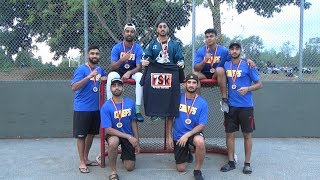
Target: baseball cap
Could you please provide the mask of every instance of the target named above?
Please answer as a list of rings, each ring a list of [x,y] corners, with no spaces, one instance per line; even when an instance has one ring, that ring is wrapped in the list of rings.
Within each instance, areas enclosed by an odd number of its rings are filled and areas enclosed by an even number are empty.
[[[192,73],[193,74],[188,74],[186,77],[186,81],[191,80],[189,79],[197,80],[195,81],[199,82],[199,80],[198,76]]]
[[[239,46],[237,47],[241,48],[241,44],[238,42],[231,42],[229,46],[229,50],[232,46]]]
[[[124,30],[126,30],[126,28],[130,27],[134,29],[135,32],[136,30],[136,28],[134,24],[133,23],[129,23],[125,25]]]
[[[123,84],[123,81],[119,78],[115,78],[111,80],[111,85],[115,84],[116,83]]]

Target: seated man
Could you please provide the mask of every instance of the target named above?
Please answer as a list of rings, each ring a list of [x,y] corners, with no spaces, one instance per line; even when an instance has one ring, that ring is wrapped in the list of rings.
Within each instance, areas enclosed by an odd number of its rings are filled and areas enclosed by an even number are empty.
[[[176,163],[176,167],[179,172],[185,171],[188,162],[191,163],[193,158],[190,150],[189,145],[195,146],[195,159],[196,157],[194,172],[194,176],[196,180],[201,180],[203,179],[201,170],[200,170],[205,158],[205,144],[204,137],[202,131],[204,130],[208,115],[208,106],[206,100],[197,94],[196,91],[198,87],[199,81],[198,77],[194,74],[189,74],[186,78],[186,93],[182,93],[180,97],[180,101],[179,116],[175,118],[174,122],[173,133],[172,137],[172,121],[168,121],[168,138],[169,146],[174,149],[174,154]]]
[[[109,178],[114,180],[119,179],[117,172],[116,166],[116,162],[118,153],[118,146],[121,145],[121,158],[123,163],[126,170],[131,171],[134,169],[135,165],[136,155],[140,150],[138,134],[138,130],[137,121],[135,120],[134,101],[129,98],[122,98],[123,88],[123,83],[121,79],[116,78],[111,80],[111,90],[113,97],[104,103],[103,107],[101,109],[101,127],[106,129],[106,138],[108,145],[108,151],[109,165],[111,170],[110,173]]]
[[[130,23],[125,25],[124,30],[124,40],[119,42],[112,48],[111,55],[111,71],[108,76],[107,85],[106,90],[107,88],[107,100],[109,100],[112,96],[110,89],[111,80],[115,78],[120,78],[121,76],[123,80],[130,78],[134,79],[136,82],[136,87],[135,91],[136,97],[136,117],[138,121],[143,121],[144,119],[140,112],[142,99],[143,90],[141,85],[139,83],[141,79],[142,75],[141,70],[141,66],[140,62],[142,57],[143,51],[142,47],[137,43],[134,42],[134,40],[136,29],[133,24]]]
[[[217,80],[220,90],[222,97],[222,101],[220,102],[221,106],[221,110],[227,113],[229,111],[227,95],[226,80],[227,82],[224,67],[225,62],[231,60],[228,49],[222,46],[217,44],[216,40],[217,36],[217,33],[215,29],[207,29],[204,34],[205,34],[205,38],[206,44],[197,50],[196,55],[194,61],[194,69],[195,73],[199,78],[200,80],[205,78],[209,79],[213,78]],[[256,65],[252,60],[249,59],[245,60],[249,63],[251,68],[252,68]]]

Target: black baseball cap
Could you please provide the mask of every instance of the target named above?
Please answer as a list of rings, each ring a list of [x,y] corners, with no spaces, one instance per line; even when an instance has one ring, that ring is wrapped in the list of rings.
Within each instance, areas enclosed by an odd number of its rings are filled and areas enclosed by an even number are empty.
[[[123,84],[123,81],[119,78],[115,78],[111,80],[111,85],[115,84],[116,83]]]
[[[237,47],[241,48],[241,44],[238,42],[231,42],[229,46],[229,49],[233,47],[234,46],[239,46]]]
[[[199,81],[199,80],[198,76],[192,73],[190,75],[189,73],[186,77],[186,81],[187,81],[191,79],[193,79],[197,81],[198,83]]]

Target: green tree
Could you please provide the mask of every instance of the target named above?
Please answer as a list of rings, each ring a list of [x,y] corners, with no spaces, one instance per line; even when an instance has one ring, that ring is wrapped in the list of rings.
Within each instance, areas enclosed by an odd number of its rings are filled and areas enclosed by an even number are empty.
[[[221,18],[220,14],[221,14],[220,8],[221,4],[226,3],[235,8],[239,14],[252,8],[257,15],[269,18],[272,17],[275,12],[277,13],[281,12],[281,8],[285,6],[292,5],[300,6],[300,0],[274,0],[270,1],[256,0],[197,0],[198,5],[199,4],[203,4],[205,7],[209,7],[211,11],[213,22],[213,28],[214,26],[216,30],[217,28],[218,35],[221,35]],[[305,2],[305,6],[304,6],[307,10],[311,5],[311,3],[307,2]]]
[[[306,46],[304,50],[303,65],[309,67],[320,67],[320,37],[316,37],[314,38],[310,38],[308,42],[307,41]]]
[[[0,68],[5,70],[10,68],[14,67],[14,64],[12,60],[6,55],[4,50],[0,48]]]
[[[70,48],[83,50],[83,0],[31,0],[27,1],[21,0],[3,0],[0,7],[0,14],[3,14],[0,19],[1,34],[0,34],[1,44],[9,54],[16,54],[20,49],[29,50],[31,47],[31,37],[36,37],[36,42],[47,42],[51,51],[55,53],[55,59],[66,55]],[[143,1],[139,0],[89,0],[89,44],[95,44],[100,45],[104,52],[110,52],[113,45],[117,42],[122,39],[122,31],[125,23],[132,22],[137,26],[137,34],[140,34],[137,38],[142,45],[146,45],[155,34],[155,23],[161,19],[167,20],[171,30],[172,36],[176,30],[188,23],[191,9],[191,5],[189,1],[172,2],[164,0]],[[1,40],[10,35],[6,42]],[[109,54],[103,54],[105,59]]]
[[[43,66],[42,62],[37,59],[33,58],[33,54],[27,51],[23,50],[17,53],[17,57],[15,58],[15,62],[16,66],[21,67],[38,67],[38,68]]]

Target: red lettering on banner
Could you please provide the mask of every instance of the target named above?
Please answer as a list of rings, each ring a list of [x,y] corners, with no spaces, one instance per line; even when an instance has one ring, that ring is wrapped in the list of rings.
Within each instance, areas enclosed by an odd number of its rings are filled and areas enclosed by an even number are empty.
[[[168,73],[151,73],[151,85],[153,88],[162,89],[169,89],[171,87],[172,79],[172,74]]]

